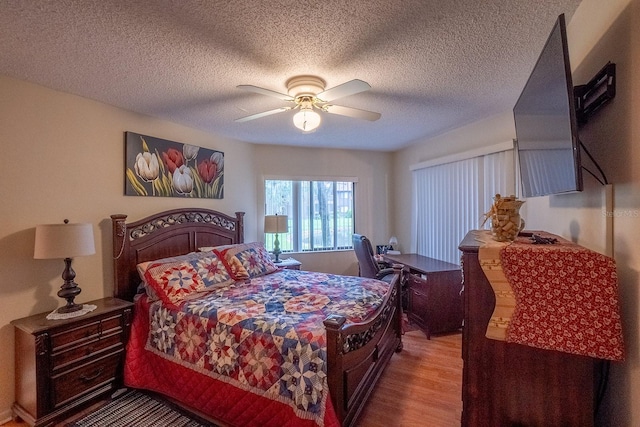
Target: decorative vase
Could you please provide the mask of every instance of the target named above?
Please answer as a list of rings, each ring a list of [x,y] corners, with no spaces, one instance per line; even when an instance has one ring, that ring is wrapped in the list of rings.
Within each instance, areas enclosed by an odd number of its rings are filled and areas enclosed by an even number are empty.
[[[496,194],[494,198],[494,202],[490,211],[485,215],[486,219],[491,219],[491,234],[493,239],[500,242],[510,242],[514,241],[520,231],[524,229],[525,222],[520,215],[519,210],[524,201],[519,200],[513,195],[504,198],[500,194]]]

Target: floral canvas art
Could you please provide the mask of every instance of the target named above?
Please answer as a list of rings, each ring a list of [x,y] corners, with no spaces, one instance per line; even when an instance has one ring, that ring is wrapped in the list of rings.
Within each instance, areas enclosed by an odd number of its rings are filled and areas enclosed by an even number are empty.
[[[204,198],[222,199],[224,186],[224,153],[219,151],[204,148],[192,145],[175,142],[131,132],[125,132],[126,160],[125,195],[140,196]]]

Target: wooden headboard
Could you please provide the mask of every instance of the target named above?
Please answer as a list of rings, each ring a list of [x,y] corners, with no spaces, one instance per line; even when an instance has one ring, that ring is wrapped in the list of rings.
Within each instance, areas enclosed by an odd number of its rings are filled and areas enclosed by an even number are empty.
[[[184,208],[161,212],[131,223],[126,223],[127,215],[121,214],[111,215],[112,221],[114,272],[114,297],[132,301],[141,280],[135,267],[139,263],[194,252],[200,247],[244,243],[243,212],[236,212],[234,217],[213,210],[198,208]]]

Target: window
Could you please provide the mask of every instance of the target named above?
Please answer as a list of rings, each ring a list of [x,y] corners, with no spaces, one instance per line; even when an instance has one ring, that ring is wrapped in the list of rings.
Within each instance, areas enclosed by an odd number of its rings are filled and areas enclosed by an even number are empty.
[[[335,250],[352,248],[352,236],[354,229],[354,194],[355,186],[354,182],[334,181],[304,181],[282,180],[265,180],[265,215],[279,214],[288,215],[289,227],[289,232],[278,236],[281,252],[298,252]],[[265,245],[268,250],[273,250],[274,234],[265,234]]]
[[[413,243],[417,253],[452,263],[458,263],[460,256],[458,245],[469,230],[481,228],[485,212],[489,210],[493,201],[493,196],[498,193],[505,195],[515,194],[515,166],[513,150],[504,150],[475,157],[422,168],[414,168],[413,173],[414,205],[413,210]]]

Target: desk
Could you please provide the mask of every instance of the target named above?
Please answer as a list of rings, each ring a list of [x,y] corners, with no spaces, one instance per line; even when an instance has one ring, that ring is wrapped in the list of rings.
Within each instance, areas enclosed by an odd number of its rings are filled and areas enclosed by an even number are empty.
[[[384,254],[383,259],[387,262],[392,264],[395,263],[402,264],[412,272],[418,274],[426,274],[438,272],[446,272],[454,270],[460,272],[462,268],[458,265],[454,264],[428,257],[414,253],[410,253],[408,254],[398,254],[396,255]]]
[[[419,326],[429,338],[432,333],[439,333],[455,331],[462,327],[463,317],[462,276],[461,266],[413,253],[396,255],[382,255],[385,261],[392,264],[403,264],[403,283],[406,288],[408,297],[407,306],[408,319]]]

